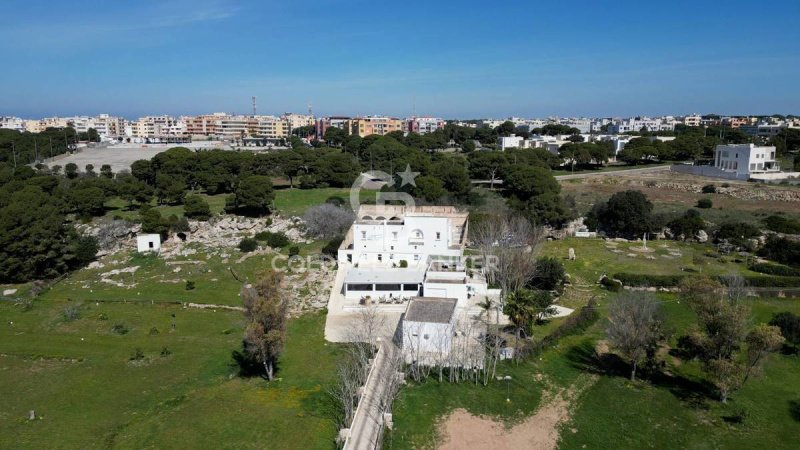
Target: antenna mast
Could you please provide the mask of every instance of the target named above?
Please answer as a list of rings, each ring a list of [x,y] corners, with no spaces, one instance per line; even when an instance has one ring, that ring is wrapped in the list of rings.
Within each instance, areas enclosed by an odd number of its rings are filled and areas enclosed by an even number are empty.
[[[252,96],[252,112],[253,116],[256,116],[257,114],[257,100],[256,96]]]

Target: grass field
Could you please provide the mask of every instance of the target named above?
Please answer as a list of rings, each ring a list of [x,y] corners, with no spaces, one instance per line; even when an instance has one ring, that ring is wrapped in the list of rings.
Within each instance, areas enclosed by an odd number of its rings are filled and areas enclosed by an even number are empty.
[[[174,305],[122,304],[84,304],[79,319],[67,323],[61,314],[67,303],[44,294],[29,311],[23,311],[7,302],[0,303],[0,314],[4,318],[0,333],[0,448],[331,448],[336,430],[327,413],[325,389],[333,373],[337,348],[323,342],[324,314],[310,314],[290,321],[286,350],[279,367],[278,380],[268,384],[265,380],[239,378],[230,354],[241,347],[242,315],[236,312],[183,309]],[[130,330],[123,336],[112,331],[113,325],[122,323]],[[142,349],[145,359],[130,361],[137,348]],[[28,411],[35,410],[38,419],[29,422]],[[171,353],[160,355],[165,347]]]
[[[276,212],[284,216],[302,216],[309,207],[323,203],[329,198],[335,196],[340,198],[349,203],[350,188],[338,188],[294,189],[284,188],[275,190],[275,197],[274,204]],[[120,198],[115,197],[106,202],[106,217],[110,218],[117,217],[130,220],[136,220],[140,217],[138,209],[128,209],[127,203]],[[213,214],[220,214],[224,210],[226,194],[210,195],[198,194],[207,201]],[[157,205],[153,200],[152,205],[165,217],[172,215],[183,216],[184,212],[183,205]],[[364,190],[360,192],[360,198],[365,199],[374,196],[374,192]]]
[[[570,287],[560,303],[577,308],[590,296],[597,295],[601,319],[584,333],[567,337],[537,357],[516,363],[503,362],[498,370],[498,376],[511,375],[509,404],[506,400],[506,383],[494,380],[487,386],[441,384],[433,380],[417,384],[411,383],[402,390],[394,408],[394,429],[384,441],[390,449],[431,448],[439,441],[438,426],[452,409],[463,408],[475,415],[484,415],[511,425],[521,422],[541,405],[542,392],[568,388],[591,374],[597,374],[595,380],[570,407],[571,419],[560,427],[560,449],[603,448],[637,449],[642,448],[796,448],[796,436],[800,435],[800,357],[777,353],[769,356],[762,376],[752,379],[724,405],[717,401],[715,391],[707,385],[697,362],[686,362],[665,354],[666,367],[661,375],[651,380],[630,383],[626,366],[618,371],[599,371],[593,358],[596,342],[604,337],[608,304],[616,295],[593,286],[600,274],[618,271],[660,274],[678,273],[684,264],[707,274],[748,273],[742,264],[704,256],[708,246],[669,242],[670,247],[681,252],[682,256],[673,260],[632,258],[610,252],[600,240],[569,239],[544,243],[542,253],[564,258],[569,247],[575,248],[578,258],[575,262],[564,261],[568,273],[585,284]],[[674,332],[667,345],[674,347],[678,338],[695,320],[694,313],[672,294],[660,293],[659,297],[666,314],[669,328]],[[752,323],[767,322],[775,312],[790,311],[800,315],[800,300],[759,298],[748,300],[752,310]],[[744,408],[749,415],[742,425],[725,420],[739,408]],[[538,330],[535,335],[540,338],[564,320],[557,318]],[[651,242],[655,249],[660,242]]]
[[[654,205],[654,212],[680,215],[690,208],[696,208],[697,201],[702,198],[711,198],[714,207],[708,209],[698,209],[704,219],[716,224],[728,221],[743,221],[755,223],[776,212],[800,219],[800,203],[774,200],[742,199],[723,194],[705,194],[678,190],[662,189],[645,185],[641,186],[632,186],[624,183],[624,177],[616,176],[588,182],[584,180],[567,180],[560,182],[563,195],[571,195],[575,200],[577,209],[580,214],[586,214],[596,202],[606,200],[615,193],[626,190],[638,190],[644,193]],[[788,189],[784,186],[747,185],[753,189]],[[708,184],[723,184],[718,180],[708,179]]]
[[[735,257],[720,257],[711,245],[673,241],[647,241],[648,248],[655,250],[650,253],[644,253],[633,250],[642,246],[642,242],[632,242],[608,243],[601,239],[576,238],[572,237],[561,240],[548,242],[542,246],[542,255],[555,257],[561,260],[575,284],[595,284],[603,274],[611,275],[622,272],[664,275],[683,273],[707,274],[712,276],[733,274],[752,275],[757,274],[748,270],[744,262],[736,262]],[[575,248],[576,261],[567,261],[568,248]]]

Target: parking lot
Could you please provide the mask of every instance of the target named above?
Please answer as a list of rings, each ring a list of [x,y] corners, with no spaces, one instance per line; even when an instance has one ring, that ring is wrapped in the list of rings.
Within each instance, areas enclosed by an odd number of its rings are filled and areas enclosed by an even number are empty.
[[[122,170],[129,170],[132,162],[142,159],[150,159],[157,154],[173,147],[184,146],[193,149],[203,149],[224,148],[222,142],[208,141],[203,141],[184,144],[125,144],[95,148],[84,148],[72,155],[62,155],[55,158],[46,160],[45,164],[49,166],[57,165],[64,166],[70,163],[75,163],[82,172],[87,164],[93,164],[96,172],[104,164],[109,164],[114,172],[118,172]]]

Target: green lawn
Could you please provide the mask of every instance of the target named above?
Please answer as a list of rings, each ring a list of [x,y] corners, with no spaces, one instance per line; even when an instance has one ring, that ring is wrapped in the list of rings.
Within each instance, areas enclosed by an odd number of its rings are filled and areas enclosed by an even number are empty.
[[[337,348],[323,342],[324,314],[310,314],[290,321],[286,349],[279,368],[278,380],[269,384],[261,379],[240,379],[230,353],[241,347],[242,315],[236,312],[184,309],[174,305],[120,304],[83,304],[80,319],[66,323],[61,315],[66,303],[45,294],[30,311],[23,311],[7,302],[0,303],[0,314],[4,318],[0,333],[0,444],[4,448],[331,448],[337,430],[326,411],[325,390],[333,374]],[[130,331],[122,336],[111,331],[113,324],[123,323]],[[146,358],[136,363],[129,360],[137,348],[141,348]],[[29,409],[35,410],[38,420],[27,421]],[[159,356],[164,347],[172,354]],[[177,327],[171,331],[172,313]],[[154,326],[159,334],[150,334]]]

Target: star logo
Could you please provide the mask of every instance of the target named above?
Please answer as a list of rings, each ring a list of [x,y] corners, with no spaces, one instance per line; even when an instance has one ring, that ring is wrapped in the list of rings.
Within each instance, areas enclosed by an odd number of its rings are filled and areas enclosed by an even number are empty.
[[[407,164],[405,171],[396,173],[401,179],[401,183],[400,188],[408,184],[412,185],[412,186],[416,187],[415,181],[415,177],[419,175],[419,172],[413,172],[410,167],[410,164]]]

